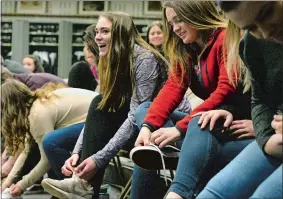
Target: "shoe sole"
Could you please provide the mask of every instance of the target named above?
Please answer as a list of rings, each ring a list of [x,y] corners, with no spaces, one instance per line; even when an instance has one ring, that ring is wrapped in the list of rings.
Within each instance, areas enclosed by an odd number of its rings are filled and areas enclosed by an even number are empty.
[[[138,166],[146,170],[161,170],[163,169],[161,157],[159,151],[155,150],[150,147],[149,148],[145,147],[139,148],[140,147],[135,147],[130,153],[130,157],[133,162]],[[179,157],[168,157],[164,156],[164,158],[165,168],[171,170],[176,170],[178,162]]]
[[[65,192],[58,188],[48,183],[49,182],[42,181],[42,183],[41,183],[44,189],[53,196],[54,196],[60,199],[85,199],[85,198],[71,193]]]

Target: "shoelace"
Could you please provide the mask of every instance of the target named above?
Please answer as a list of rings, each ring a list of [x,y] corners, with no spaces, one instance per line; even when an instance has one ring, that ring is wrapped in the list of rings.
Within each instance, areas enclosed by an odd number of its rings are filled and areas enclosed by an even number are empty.
[[[166,184],[166,186],[168,186],[167,181],[167,176],[165,172],[166,171],[164,158],[164,154],[160,149],[159,147],[151,143],[150,142],[149,146],[153,146],[159,153],[161,158],[164,175],[164,179]]]

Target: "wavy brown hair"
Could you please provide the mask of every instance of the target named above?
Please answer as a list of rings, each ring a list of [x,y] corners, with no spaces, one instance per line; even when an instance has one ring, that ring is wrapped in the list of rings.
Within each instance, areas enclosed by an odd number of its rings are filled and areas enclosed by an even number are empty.
[[[166,15],[166,8],[173,8],[180,20],[194,28],[199,31],[200,37],[200,41],[206,44],[213,31],[218,28],[226,28],[227,24],[227,20],[219,13],[215,4],[213,1],[177,1],[165,1],[163,4],[163,16],[164,38],[164,50],[165,56],[170,58],[170,70],[172,74],[176,76],[176,67],[178,64],[181,68],[181,75],[183,78],[186,72],[189,77],[189,81],[191,81],[191,67],[188,63],[188,59],[193,58],[193,54],[188,47],[188,45],[183,43],[183,42],[173,31],[172,26],[168,23]],[[180,86],[182,83],[180,81]]]
[[[5,141],[4,144],[12,155],[14,155],[18,152],[24,148],[25,143],[29,143],[32,141],[32,137],[30,133],[30,129],[29,114],[35,100],[39,99],[47,99],[50,97],[50,93],[55,90],[63,87],[63,84],[58,84],[52,83],[46,84],[46,86],[33,92],[24,84],[17,80],[13,79],[7,79],[6,82],[1,85],[1,120],[2,124],[1,127],[1,131]],[[48,100],[41,100],[46,101]]]
[[[88,48],[94,55],[97,59],[98,61],[99,53],[99,49],[95,41],[95,37],[96,33],[95,28],[96,28],[96,24],[93,24],[89,26],[85,29],[83,39]]]
[[[120,12],[108,12],[103,14],[99,16],[105,18],[112,22],[111,33],[111,43],[106,57],[100,57],[99,63],[100,85],[100,91],[103,95],[103,97],[98,107],[98,108],[107,110],[108,111],[116,111],[123,106],[126,101],[131,98],[133,91],[135,87],[135,80],[133,74],[133,63],[134,45],[136,44],[148,50],[153,53],[156,57],[162,59],[166,64],[167,62],[163,56],[156,50],[152,47],[145,41],[141,37],[132,19],[128,14]]]

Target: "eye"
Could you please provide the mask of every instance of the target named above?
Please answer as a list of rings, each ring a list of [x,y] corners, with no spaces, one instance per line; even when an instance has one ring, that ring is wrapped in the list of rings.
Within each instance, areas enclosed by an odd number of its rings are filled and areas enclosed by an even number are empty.
[[[110,30],[102,30],[102,33],[107,34],[109,31]]]
[[[175,18],[175,23],[179,23],[183,22],[180,18],[176,17],[178,18]]]

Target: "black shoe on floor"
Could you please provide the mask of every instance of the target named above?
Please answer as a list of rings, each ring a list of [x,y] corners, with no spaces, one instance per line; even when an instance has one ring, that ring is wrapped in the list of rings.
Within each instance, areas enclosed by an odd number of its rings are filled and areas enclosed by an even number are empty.
[[[36,194],[40,194],[44,193],[44,190],[42,186],[40,185],[42,184],[35,184],[30,187],[26,189],[28,190],[23,194],[28,195]]]

